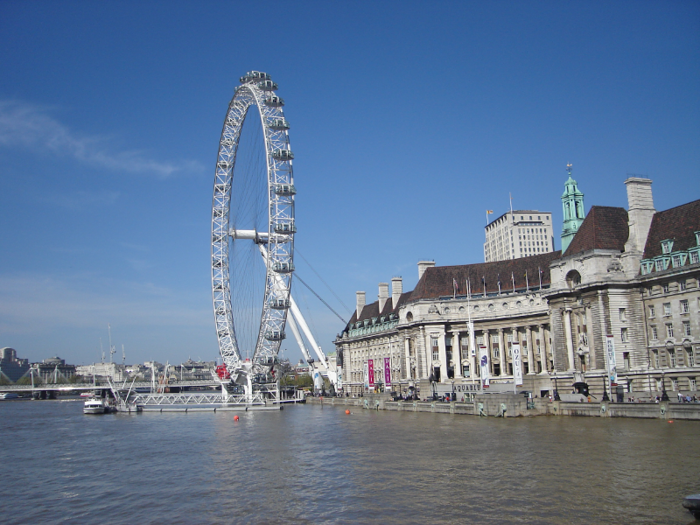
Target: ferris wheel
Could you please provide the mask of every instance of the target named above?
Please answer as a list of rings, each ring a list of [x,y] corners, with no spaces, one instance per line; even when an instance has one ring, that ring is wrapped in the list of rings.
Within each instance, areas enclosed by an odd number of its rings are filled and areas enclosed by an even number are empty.
[[[291,298],[290,293],[294,268],[293,258],[295,226],[294,211],[295,190],[292,166],[293,155],[289,142],[289,125],[283,114],[284,101],[274,93],[278,87],[265,72],[251,71],[241,78],[229,105],[220,139],[214,185],[212,215],[212,291],[214,316],[220,353],[227,368],[232,373],[254,374],[267,371],[274,363],[285,335],[285,327]]]

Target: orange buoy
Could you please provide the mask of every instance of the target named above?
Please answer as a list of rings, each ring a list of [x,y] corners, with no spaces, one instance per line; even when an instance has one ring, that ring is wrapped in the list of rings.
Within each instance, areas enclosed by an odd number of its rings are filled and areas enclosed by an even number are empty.
[[[234,421],[238,421],[239,420],[239,416],[237,415],[234,416]]]
[[[350,410],[348,409],[346,409],[345,414],[348,415],[350,414]]]
[[[674,423],[674,421],[673,420],[669,420],[668,423]]]

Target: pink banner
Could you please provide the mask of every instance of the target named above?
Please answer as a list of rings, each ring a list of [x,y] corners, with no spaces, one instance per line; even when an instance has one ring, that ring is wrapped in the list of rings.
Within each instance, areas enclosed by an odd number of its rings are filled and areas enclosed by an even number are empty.
[[[386,357],[384,359],[384,366],[385,384],[387,387],[392,384],[391,383],[391,375],[390,358]]]
[[[369,386],[372,387],[374,386],[374,375],[373,360],[369,358],[368,363],[368,376]]]

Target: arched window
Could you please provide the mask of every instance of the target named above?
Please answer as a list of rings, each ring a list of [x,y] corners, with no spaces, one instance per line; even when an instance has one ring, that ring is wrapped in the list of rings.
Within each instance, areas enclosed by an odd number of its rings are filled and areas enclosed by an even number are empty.
[[[581,284],[581,277],[579,272],[575,270],[572,270],[566,274],[566,281],[569,288],[573,288]]]

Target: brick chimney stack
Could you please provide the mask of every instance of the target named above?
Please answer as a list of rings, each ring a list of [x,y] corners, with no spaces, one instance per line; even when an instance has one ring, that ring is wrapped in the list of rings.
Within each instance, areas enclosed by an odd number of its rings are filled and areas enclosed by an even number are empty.
[[[380,313],[382,312],[387,301],[389,297],[389,283],[379,283],[378,288],[379,312]]]
[[[357,291],[356,294],[356,310],[357,318],[359,319],[361,315],[362,310],[366,303],[366,293],[363,291]]]
[[[418,264],[418,273],[419,281],[427,268],[430,268],[435,266],[435,261],[419,261]]]
[[[395,309],[401,296],[403,292],[402,279],[401,277],[394,277],[391,279],[392,291],[392,308]]]

